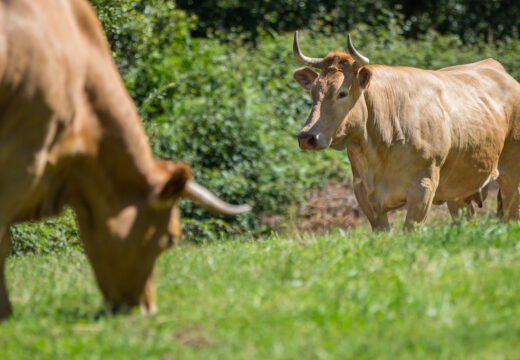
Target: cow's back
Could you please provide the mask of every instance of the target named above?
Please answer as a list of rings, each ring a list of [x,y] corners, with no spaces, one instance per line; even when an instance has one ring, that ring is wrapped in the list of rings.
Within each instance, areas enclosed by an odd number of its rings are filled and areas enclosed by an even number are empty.
[[[373,127],[382,133],[379,139],[389,139],[384,151],[376,149],[391,161],[382,162],[376,159],[371,166],[384,177],[394,173],[397,178],[412,177],[432,161],[442,167],[435,201],[440,201],[465,198],[475,192],[497,168],[498,160],[506,139],[515,125],[517,109],[520,99],[520,85],[506,73],[498,62],[488,59],[477,63],[450,67],[435,71],[403,67],[373,66],[374,75],[366,96],[369,109],[375,108],[379,111],[371,110],[371,120],[379,124]],[[396,189],[393,193],[402,193]]]
[[[437,74],[445,80],[448,87],[449,99],[447,103],[451,111],[448,115],[453,119],[451,147],[450,152],[441,170],[441,180],[437,194],[438,199],[460,197],[461,192],[466,196],[484,180],[496,177],[500,157],[505,144],[519,126],[518,109],[520,102],[520,84],[508,74],[500,63],[492,59],[487,59],[475,63],[450,67],[438,70]]]
[[[0,196],[3,200],[0,210],[0,217],[21,212],[15,216],[20,219],[49,215],[58,209],[53,204],[57,203],[55,193],[61,191],[65,177],[59,175],[63,170],[63,149],[78,147],[74,134],[83,130],[91,117],[89,94],[86,87],[89,69],[89,57],[96,57],[92,50],[105,51],[103,33],[90,6],[86,1],[76,0],[68,1],[18,0],[14,1],[0,1],[0,144],[0,167],[10,169],[0,179]],[[4,213],[8,208],[9,214]]]

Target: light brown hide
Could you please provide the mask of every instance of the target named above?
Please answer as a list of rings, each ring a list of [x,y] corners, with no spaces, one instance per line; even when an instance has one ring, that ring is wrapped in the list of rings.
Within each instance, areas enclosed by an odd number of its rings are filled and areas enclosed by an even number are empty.
[[[465,206],[472,213],[471,201],[481,202],[480,190],[498,175],[505,218],[511,220],[518,218],[518,186],[520,179],[520,164],[518,160],[520,141],[520,124],[518,108],[520,101],[520,86],[496,60],[489,59],[471,64],[455,66],[434,71],[413,68],[378,65],[359,66],[348,53],[334,52],[322,60],[319,74],[307,68],[295,70],[294,78],[304,89],[309,90],[313,101],[311,113],[299,136],[300,147],[305,150],[321,150],[331,147],[337,150],[347,149],[354,177],[356,198],[374,229],[389,229],[387,212],[407,205],[406,228],[423,221],[432,203],[448,202],[450,212],[454,215]]]
[[[186,184],[192,183],[189,165],[155,160],[134,104],[123,84],[114,64],[102,29],[92,8],[86,0],[0,0],[0,166],[5,170],[0,178],[0,308],[0,319],[7,317],[11,312],[4,275],[4,263],[9,251],[9,225],[17,222],[37,219],[58,214],[66,204],[77,212],[82,242],[100,288],[107,302],[115,309],[139,305],[144,313],[155,310],[153,278],[155,260],[160,253],[177,241],[180,234],[180,219],[176,204],[184,193]],[[243,205],[234,214],[249,210]],[[189,196],[196,201],[197,193]]]

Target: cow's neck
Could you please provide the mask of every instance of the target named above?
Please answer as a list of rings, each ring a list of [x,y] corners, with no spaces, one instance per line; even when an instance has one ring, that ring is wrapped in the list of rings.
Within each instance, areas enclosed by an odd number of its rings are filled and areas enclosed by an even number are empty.
[[[154,170],[155,162],[149,143],[133,101],[126,90],[114,65],[112,63],[105,74],[94,74],[90,83],[89,100],[94,109],[101,132],[101,137],[99,143],[99,153],[97,157],[99,164],[106,175],[110,177],[121,191],[126,191],[125,187],[130,187],[134,193],[137,188],[148,188],[150,184],[155,184],[159,180],[150,178],[156,174]]]
[[[356,159],[351,159],[351,164],[356,163],[360,165],[358,170],[361,176],[365,176],[364,171],[368,167],[377,172],[384,167],[385,160],[391,149],[392,144],[396,141],[389,118],[385,114],[380,107],[384,105],[377,100],[373,91],[370,91],[372,84],[369,89],[365,90],[349,113],[343,124],[342,134],[350,157],[354,156]],[[339,148],[345,148],[340,144]]]
[[[108,205],[102,202],[119,201],[137,196],[147,196],[151,185],[159,183],[162,179],[153,178],[159,174],[155,170],[156,164],[146,135],[138,115],[137,110],[131,98],[128,94],[115,68],[111,67],[113,71],[109,71],[102,74],[94,74],[92,82],[88,83],[87,90],[88,104],[93,111],[92,115],[85,120],[85,129],[95,140],[96,148],[88,152],[82,160],[72,166],[72,170],[82,174],[79,179],[74,173],[72,178],[77,180],[79,186],[75,186],[78,198],[88,201],[95,199],[96,203],[86,204],[94,211],[104,211],[117,204]]]
[[[368,112],[364,97],[360,96],[355,102],[355,104],[348,112],[334,137],[331,147],[337,150],[342,150],[346,148],[354,151],[357,153],[365,153],[366,151],[367,144],[370,140],[367,133],[367,117]]]
[[[358,102],[355,109],[354,116],[358,119],[357,124],[361,124],[354,132],[358,149],[365,156],[369,162],[374,162],[374,165],[381,163],[390,152],[393,145],[404,141],[404,137],[401,130],[399,122],[399,105],[395,100],[395,90],[391,86],[387,86],[384,82],[378,82],[376,77],[371,82],[369,88],[364,91],[362,96]]]

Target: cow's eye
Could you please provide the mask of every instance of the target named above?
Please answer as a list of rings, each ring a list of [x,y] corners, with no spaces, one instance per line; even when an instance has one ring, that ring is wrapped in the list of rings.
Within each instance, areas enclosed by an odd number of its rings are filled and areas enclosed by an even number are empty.
[[[338,98],[344,98],[348,96],[348,94],[347,90],[340,90],[340,92],[338,94]]]

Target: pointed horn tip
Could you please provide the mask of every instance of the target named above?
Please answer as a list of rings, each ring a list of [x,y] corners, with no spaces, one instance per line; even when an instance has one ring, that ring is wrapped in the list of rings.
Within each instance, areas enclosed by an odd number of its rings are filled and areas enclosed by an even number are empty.
[[[235,205],[235,215],[243,214],[244,213],[248,212],[252,210],[252,206],[248,204],[243,204],[241,205]]]
[[[249,204],[235,205],[227,203],[217,197],[217,196],[201,185],[192,180],[188,180],[183,191],[182,196],[188,198],[197,203],[205,209],[216,214],[227,216],[233,216],[243,214],[253,209]]]
[[[236,205],[230,204],[226,204],[226,206],[225,210],[220,208],[218,212],[212,211],[213,212],[223,216],[235,216],[243,214],[248,212],[252,210],[252,206],[248,204]]]
[[[368,65],[370,62],[369,58],[366,57],[360,54],[355,48],[352,42],[351,35],[349,34],[351,33],[347,34],[347,40],[349,53],[354,57],[354,59],[362,65]]]
[[[295,55],[296,56],[299,51],[299,46],[298,31],[296,31],[294,32],[293,43],[293,52]]]
[[[314,58],[305,56],[301,51],[299,46],[298,31],[295,31],[294,35],[293,48],[293,53],[297,61],[306,66],[312,67],[320,69],[323,59],[321,58]]]

